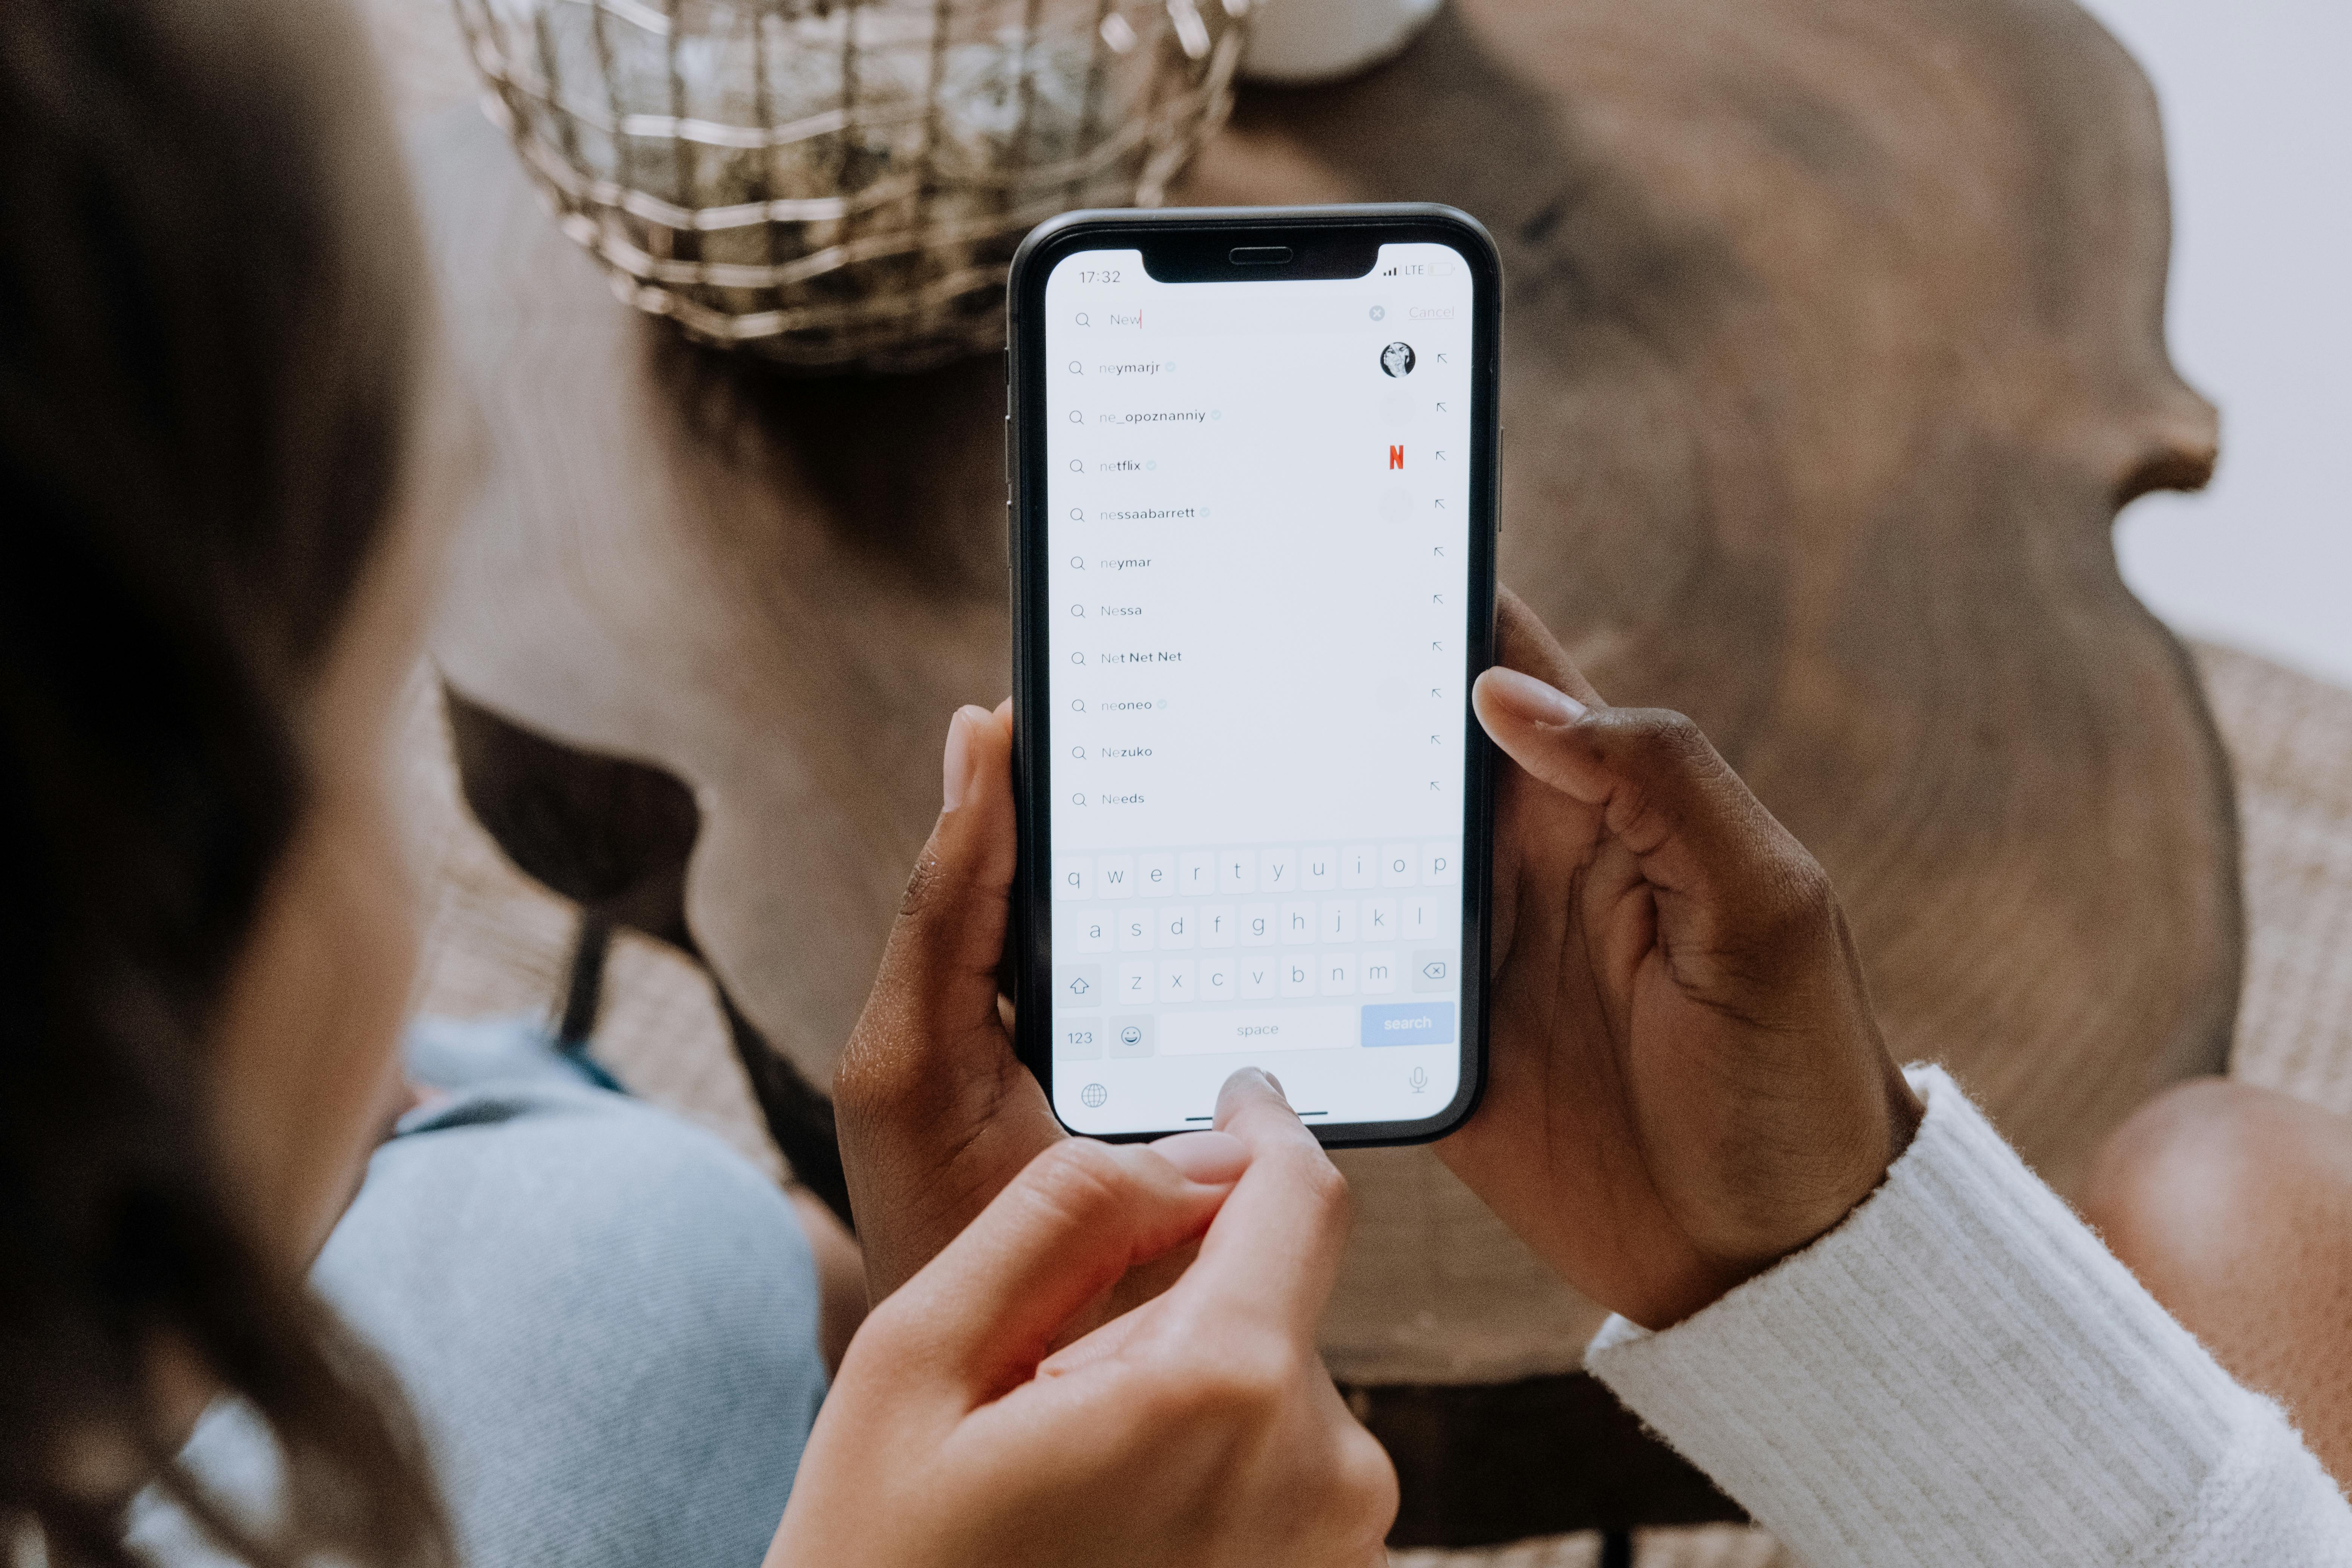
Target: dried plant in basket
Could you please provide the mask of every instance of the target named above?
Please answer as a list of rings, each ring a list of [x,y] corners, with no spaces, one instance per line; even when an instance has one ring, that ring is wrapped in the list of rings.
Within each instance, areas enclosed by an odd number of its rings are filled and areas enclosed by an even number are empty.
[[[1225,115],[1251,0],[457,0],[457,10],[498,115],[570,235],[605,264],[624,299],[704,340],[749,347],[785,364],[811,369],[910,370],[1002,343],[1003,272],[1021,235],[1041,219],[1074,206],[1156,205],[1169,180]]]

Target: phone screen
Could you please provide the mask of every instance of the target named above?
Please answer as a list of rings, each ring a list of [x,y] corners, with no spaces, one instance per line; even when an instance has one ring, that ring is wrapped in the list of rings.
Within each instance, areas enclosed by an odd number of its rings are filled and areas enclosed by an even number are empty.
[[[1044,285],[1045,763],[1031,765],[1050,826],[1053,1102],[1068,1127],[1098,1135],[1206,1126],[1223,1079],[1245,1062],[1272,1070],[1309,1124],[1414,1123],[1454,1101],[1463,1071],[1466,809],[1472,805],[1465,685],[1488,608],[1471,574],[1486,559],[1473,510],[1474,272],[1450,244],[1386,243],[1361,278],[1161,282],[1133,248],[1078,249],[1055,263]]]

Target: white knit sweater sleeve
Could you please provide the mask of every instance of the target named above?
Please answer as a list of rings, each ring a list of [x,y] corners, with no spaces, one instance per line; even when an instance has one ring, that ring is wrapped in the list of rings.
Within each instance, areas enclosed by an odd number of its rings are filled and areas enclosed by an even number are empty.
[[[1680,1324],[1656,1334],[1612,1318],[1587,1351],[1587,1367],[1812,1568],[2043,1563],[2284,1568],[2352,1563],[2352,1510],[2275,1404],[2236,1384],[2018,1157],[1938,1069],[1915,1068],[1908,1076],[1927,1104],[1924,1123],[1879,1190],[1830,1235]]]

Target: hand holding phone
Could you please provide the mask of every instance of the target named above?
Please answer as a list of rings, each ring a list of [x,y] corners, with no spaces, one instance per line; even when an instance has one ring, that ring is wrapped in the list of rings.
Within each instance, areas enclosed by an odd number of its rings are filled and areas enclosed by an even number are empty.
[[[1677,1322],[1838,1224],[1874,1188],[1915,1131],[1921,1110],[1883,1042],[1846,923],[1825,873],[1682,715],[1607,707],[1531,612],[1506,593],[1498,615],[1500,664],[1475,689],[1478,716],[1510,760],[1498,782],[1490,1085],[1477,1114],[1437,1151],[1452,1169],[1575,1288],[1654,1330]]]
[[[1016,1060],[998,988],[1016,855],[1008,704],[994,712],[970,706],[952,715],[942,755],[942,812],[909,879],[872,990],[842,1058],[833,1088],[835,1120],[872,1302],[880,1303],[948,1245],[1036,1155],[1066,1137],[1034,1079]]]
[[[951,718],[942,760],[942,811],[908,883],[871,993],[836,1071],[833,1101],[871,1303],[880,1304],[938,1256],[1038,1156],[1066,1140],[1034,1076],[1017,1060],[999,984],[1014,870],[1015,829],[1009,702],[994,710],[965,706]],[[1136,1264],[1109,1290],[1063,1326],[1074,1338],[1167,1289],[1192,1259],[1191,1248],[1180,1246]]]

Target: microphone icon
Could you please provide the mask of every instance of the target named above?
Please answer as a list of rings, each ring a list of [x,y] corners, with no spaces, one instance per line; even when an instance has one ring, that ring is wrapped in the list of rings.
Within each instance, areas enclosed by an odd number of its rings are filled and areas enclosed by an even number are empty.
[[[1427,1085],[1428,1075],[1424,1068],[1415,1067],[1409,1075],[1408,1080],[1412,1091],[1416,1093],[1423,1092]]]

